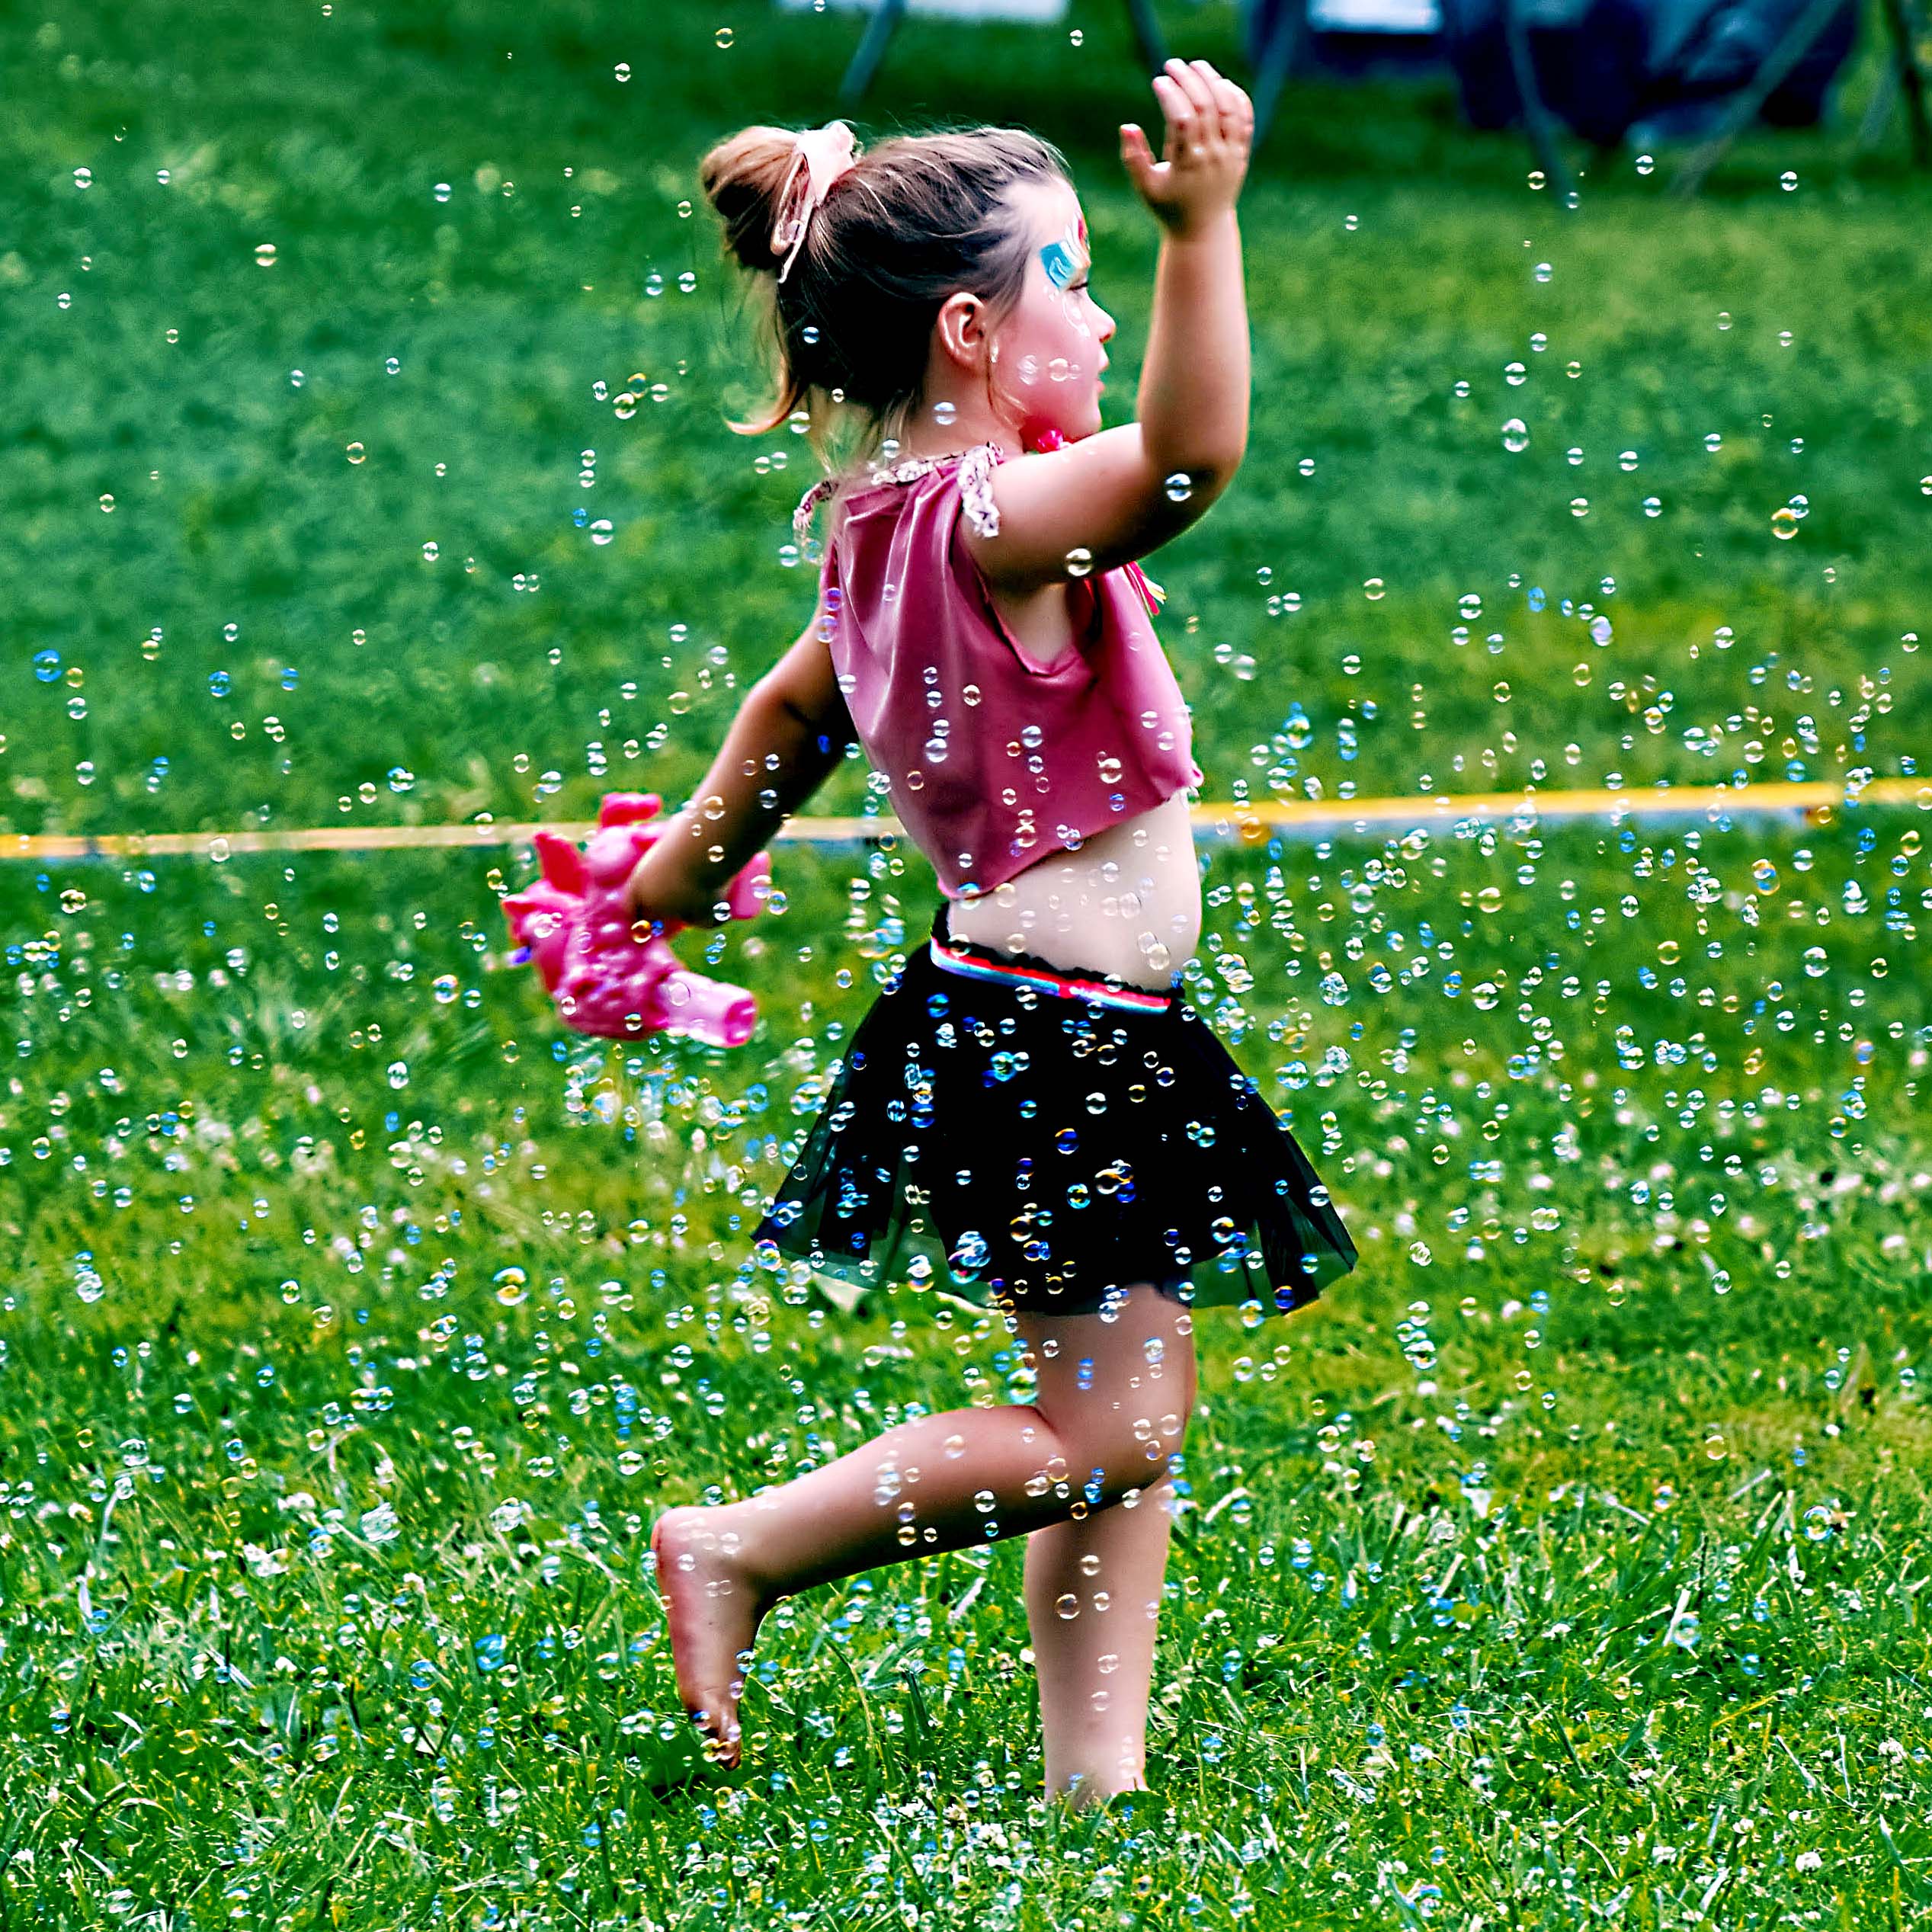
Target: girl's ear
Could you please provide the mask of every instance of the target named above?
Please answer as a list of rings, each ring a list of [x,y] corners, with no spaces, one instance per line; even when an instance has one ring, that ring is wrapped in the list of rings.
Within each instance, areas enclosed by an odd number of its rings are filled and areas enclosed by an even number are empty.
[[[935,320],[935,330],[948,355],[965,367],[970,367],[978,358],[987,341],[986,310],[982,299],[962,290],[947,298]]]

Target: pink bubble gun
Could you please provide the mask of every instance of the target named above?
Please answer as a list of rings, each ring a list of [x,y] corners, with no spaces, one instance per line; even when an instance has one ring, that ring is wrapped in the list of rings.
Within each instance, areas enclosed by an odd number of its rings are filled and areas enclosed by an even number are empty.
[[[757,1023],[756,1001],[743,988],[684,969],[667,942],[683,922],[662,919],[663,933],[639,938],[626,904],[626,884],[639,860],[665,829],[645,822],[658,812],[662,800],[657,793],[612,793],[602,799],[597,829],[582,848],[556,831],[539,831],[534,837],[542,873],[537,884],[502,901],[521,963],[533,961],[565,1023],[580,1033],[604,1038],[630,1039],[660,1031],[685,1034],[713,1046],[736,1046],[749,1038]],[[760,912],[769,892],[770,859],[761,852],[733,879],[726,896],[732,918],[750,918]]]

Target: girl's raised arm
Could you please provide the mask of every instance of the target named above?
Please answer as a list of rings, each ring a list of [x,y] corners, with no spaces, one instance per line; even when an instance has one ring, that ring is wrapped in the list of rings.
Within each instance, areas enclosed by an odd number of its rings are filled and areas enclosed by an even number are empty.
[[[1144,556],[1197,521],[1231,481],[1245,453],[1249,415],[1250,350],[1239,230],[1235,209],[1251,143],[1254,112],[1246,93],[1204,62],[1173,61],[1153,84],[1168,119],[1166,160],[1156,165],[1137,126],[1123,128],[1123,157],[1136,188],[1165,229],[1158,268],[1148,348],[1138,393],[1136,422],[1050,452],[1018,457],[998,466],[991,485],[999,534],[988,538],[965,524],[961,533],[990,582],[1019,595],[1069,578],[1069,553],[1084,549],[1098,572]]]

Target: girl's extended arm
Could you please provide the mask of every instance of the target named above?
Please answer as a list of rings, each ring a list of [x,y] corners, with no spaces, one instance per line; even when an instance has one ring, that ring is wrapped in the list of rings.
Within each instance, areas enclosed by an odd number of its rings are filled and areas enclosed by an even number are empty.
[[[1068,580],[1068,557],[1082,549],[1095,576],[1149,554],[1198,521],[1229,486],[1245,457],[1249,429],[1250,346],[1240,232],[1235,210],[1251,146],[1253,113],[1246,94],[1205,62],[1173,60],[1154,83],[1168,121],[1166,162],[1156,165],[1142,130],[1131,123],[1123,129],[1123,158],[1138,190],[1163,224],[1148,347],[1137,397],[1137,421],[1049,452],[1020,454],[1000,464],[990,479],[998,533],[984,536],[969,519],[960,538],[990,583],[1020,596]]]
[[[764,847],[793,810],[812,795],[842,761],[854,737],[841,704],[833,717],[811,719],[801,715],[783,696],[761,682],[747,694],[710,770],[690,802],[673,818],[633,870],[628,886],[631,906],[636,919],[674,918],[683,924],[713,928],[725,922],[719,905],[732,879]]]
[[[1248,437],[1251,381],[1249,327],[1245,290],[1241,238],[1236,215],[1230,207],[1186,230],[1170,229],[1163,238],[1158,258],[1147,349],[1137,394],[1136,413],[1146,458],[1158,473],[1185,471],[1197,479],[1197,485],[1219,493],[1239,466]]]

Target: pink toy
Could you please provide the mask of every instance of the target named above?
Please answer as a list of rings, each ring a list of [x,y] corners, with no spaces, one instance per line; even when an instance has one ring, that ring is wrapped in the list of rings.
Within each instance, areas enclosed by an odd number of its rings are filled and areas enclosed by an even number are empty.
[[[686,1034],[713,1046],[735,1046],[749,1039],[757,1021],[756,1001],[743,988],[685,970],[667,943],[684,925],[674,920],[654,920],[663,932],[639,938],[625,905],[625,886],[639,859],[662,834],[664,826],[645,825],[662,806],[658,793],[613,793],[602,799],[597,829],[582,848],[554,831],[535,834],[542,878],[531,888],[502,901],[521,962],[533,960],[566,1024],[581,1033],[604,1038],[633,1038],[661,1030]],[[769,891],[769,856],[761,852],[733,879],[726,896],[733,918],[750,918],[760,912]]]

